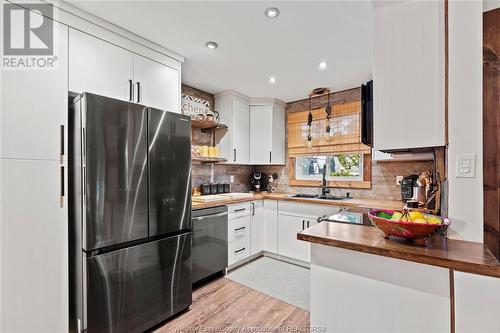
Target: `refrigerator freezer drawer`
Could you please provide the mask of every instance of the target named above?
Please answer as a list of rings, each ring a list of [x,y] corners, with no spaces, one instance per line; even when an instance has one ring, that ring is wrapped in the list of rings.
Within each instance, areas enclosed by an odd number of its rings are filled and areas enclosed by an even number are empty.
[[[88,333],[103,332],[142,332],[163,321],[175,314],[189,307],[192,301],[191,274],[191,233],[183,234],[140,245],[87,258],[87,286],[86,323]]]

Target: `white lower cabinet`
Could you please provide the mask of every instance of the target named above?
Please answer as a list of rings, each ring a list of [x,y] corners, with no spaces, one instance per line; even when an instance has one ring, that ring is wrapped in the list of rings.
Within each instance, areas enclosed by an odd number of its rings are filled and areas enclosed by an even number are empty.
[[[238,204],[228,205],[228,267],[240,261],[245,259],[250,255],[251,247],[251,235],[250,231],[251,223],[251,206],[249,202]]]
[[[278,253],[279,255],[302,261],[307,261],[307,251],[308,243],[303,241],[297,240],[297,233],[300,232],[306,228],[306,219],[303,217],[279,214],[278,219]]]
[[[492,333],[500,332],[500,318],[497,311],[500,307],[500,279],[496,278],[454,271],[454,291],[455,313],[455,332],[460,333],[473,333],[477,332]]]
[[[327,332],[341,332],[428,333],[449,333],[451,328],[450,303],[450,282],[448,269],[328,246],[312,244],[311,276],[310,321],[311,327],[325,327]],[[476,306],[476,311],[482,311]]]
[[[230,266],[240,261],[244,260],[250,256],[250,237],[244,238],[229,243],[228,252],[228,265]]]
[[[251,234],[251,255],[256,254],[264,250],[265,234],[265,214],[262,200],[251,202],[251,228],[250,226]]]
[[[264,212],[264,221],[265,219],[264,228],[264,250],[269,253],[276,254],[278,253],[278,200],[264,200],[263,206]]]
[[[1,257],[1,317],[0,332],[66,332],[68,328],[68,219],[67,202],[63,201],[64,207],[60,208],[60,198],[62,187],[61,167],[58,161],[1,159],[0,163],[1,231],[0,253]]]

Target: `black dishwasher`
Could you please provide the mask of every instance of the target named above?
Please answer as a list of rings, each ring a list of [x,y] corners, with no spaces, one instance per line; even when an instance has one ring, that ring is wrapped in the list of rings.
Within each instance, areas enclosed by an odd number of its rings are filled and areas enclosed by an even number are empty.
[[[222,271],[227,267],[228,259],[228,219],[227,206],[216,207],[194,210],[192,212],[192,282],[195,283],[218,272]]]

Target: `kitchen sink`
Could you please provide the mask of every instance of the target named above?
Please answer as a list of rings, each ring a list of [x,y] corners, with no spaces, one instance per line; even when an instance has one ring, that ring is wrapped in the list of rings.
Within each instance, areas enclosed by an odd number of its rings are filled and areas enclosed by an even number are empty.
[[[301,198],[315,199],[322,200],[329,200],[338,201],[347,199],[351,199],[349,198],[344,196],[340,196],[328,195],[324,196],[311,194],[297,194],[290,197]]]
[[[314,194],[297,194],[292,196],[293,197],[300,198],[304,198],[317,199],[318,197],[318,195]]]
[[[338,201],[343,200],[350,199],[350,198],[343,196],[325,195],[327,196],[318,196],[317,199],[325,200],[329,200]]]

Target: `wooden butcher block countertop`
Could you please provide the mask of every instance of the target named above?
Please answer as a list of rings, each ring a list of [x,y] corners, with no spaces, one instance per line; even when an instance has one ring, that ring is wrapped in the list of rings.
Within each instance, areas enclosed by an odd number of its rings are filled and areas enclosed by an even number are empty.
[[[288,201],[312,204],[331,205],[338,206],[364,208],[367,209],[371,208],[382,209],[393,209],[395,210],[404,208],[402,201],[386,200],[361,199],[333,200],[312,199],[306,198],[296,198],[291,196],[294,194],[280,193],[260,193],[246,198],[228,199],[206,202],[200,202],[192,201],[192,209],[198,209],[245,202],[264,199]]]
[[[309,242],[388,257],[437,266],[465,272],[496,277],[500,278],[500,264],[484,244],[480,243],[435,237],[430,239],[426,247],[417,245],[396,237],[384,238],[383,232],[374,227],[341,223],[321,222],[297,234],[297,239]]]

